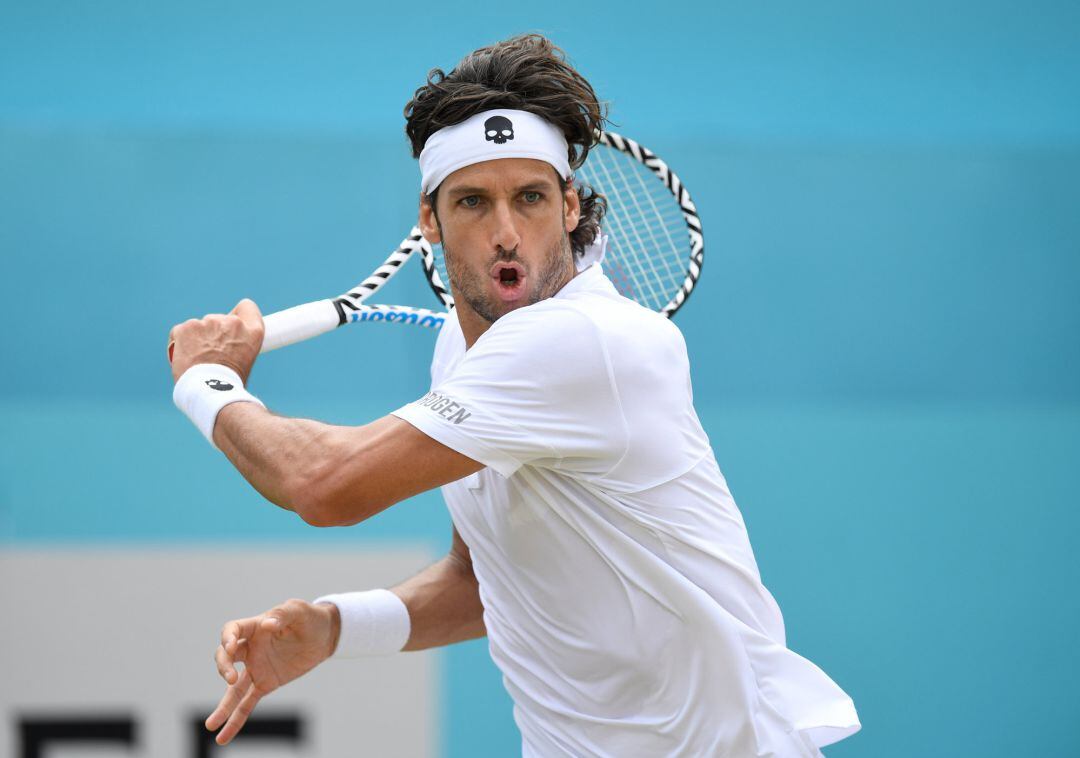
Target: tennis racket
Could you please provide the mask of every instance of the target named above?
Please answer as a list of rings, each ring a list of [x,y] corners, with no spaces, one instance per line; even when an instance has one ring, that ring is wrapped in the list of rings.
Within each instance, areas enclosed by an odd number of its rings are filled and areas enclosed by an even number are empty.
[[[590,151],[586,163],[575,172],[575,181],[584,181],[606,197],[608,208],[601,224],[609,242],[601,265],[620,293],[657,312],[671,318],[687,300],[700,276],[705,251],[701,223],[689,192],[671,168],[654,153],[633,140],[611,132],[601,132],[599,143]],[[375,322],[407,324],[439,329],[453,305],[441,245],[431,245],[416,226],[386,260],[356,287],[337,297],[307,303],[267,315],[262,353],[305,340],[350,323]],[[437,301],[437,310],[407,306],[365,303],[418,253],[426,279]]]

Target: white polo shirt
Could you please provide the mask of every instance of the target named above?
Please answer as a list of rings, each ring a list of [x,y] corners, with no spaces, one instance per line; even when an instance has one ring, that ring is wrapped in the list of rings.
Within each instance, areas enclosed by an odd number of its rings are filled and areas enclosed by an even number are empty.
[[[844,738],[861,728],[852,700],[817,665],[787,649],[781,611],[761,580],[744,525],[693,407],[686,345],[675,324],[619,295],[597,263],[581,273],[553,297],[499,318],[468,352],[456,318],[447,319],[434,350],[431,393],[394,413],[440,442],[488,467],[442,489],[454,522],[470,551],[480,590],[491,654],[513,699],[525,756],[818,756],[817,748]]]

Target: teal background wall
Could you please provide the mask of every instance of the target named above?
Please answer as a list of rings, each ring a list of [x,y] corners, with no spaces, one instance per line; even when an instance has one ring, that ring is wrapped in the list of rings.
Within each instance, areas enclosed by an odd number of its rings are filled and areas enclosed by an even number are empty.
[[[0,321],[0,544],[289,543],[423,541],[440,550],[448,544],[449,521],[437,495],[424,495],[353,529],[316,530],[260,500],[172,407],[163,345],[171,324],[254,297],[266,311],[336,293],[365,275],[413,223],[418,173],[402,134],[401,108],[428,69],[509,34],[540,29],[562,45],[611,105],[617,127],[667,158],[693,190],[707,231],[704,281],[677,321],[688,339],[700,412],[747,522],[762,573],[785,613],[791,647],[818,663],[856,699],[864,731],[825,751],[830,756],[1080,755],[1075,686],[1080,569],[1075,556],[1080,410],[1080,6],[1068,2],[726,3],[609,6],[410,4],[373,8],[351,3],[18,3],[0,0]],[[376,326],[353,328],[264,358],[252,386],[275,410],[347,423],[367,421],[423,393],[432,336]],[[444,735],[446,756],[508,756],[519,748],[508,704],[482,642],[445,651]],[[424,283],[407,275],[387,286],[386,301],[427,303]]]

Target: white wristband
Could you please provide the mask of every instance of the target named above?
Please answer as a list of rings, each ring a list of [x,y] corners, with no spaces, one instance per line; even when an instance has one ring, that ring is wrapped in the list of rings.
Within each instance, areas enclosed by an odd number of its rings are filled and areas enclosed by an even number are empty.
[[[316,599],[315,603],[329,603],[338,606],[340,617],[340,632],[337,645],[331,657],[340,659],[384,655],[399,652],[408,640],[411,629],[411,623],[407,608],[402,600],[389,590],[377,589],[368,591],[325,595]]]
[[[216,419],[221,409],[234,402],[253,402],[265,408],[264,404],[257,398],[245,390],[242,380],[233,369],[217,364],[196,364],[187,369],[176,382],[173,394],[174,403],[195,425],[213,446],[213,432]]]

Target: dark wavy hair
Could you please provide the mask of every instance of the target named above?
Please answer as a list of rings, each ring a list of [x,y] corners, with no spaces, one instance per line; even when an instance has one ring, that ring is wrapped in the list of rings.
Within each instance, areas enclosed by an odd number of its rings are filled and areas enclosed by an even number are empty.
[[[599,132],[606,120],[606,109],[587,80],[569,64],[564,51],[539,34],[524,34],[473,51],[466,56],[448,73],[439,68],[431,69],[424,85],[417,89],[405,108],[406,133],[411,143],[413,157],[418,158],[428,137],[441,128],[459,123],[480,112],[498,108],[528,111],[545,119],[562,130],[568,143],[568,157],[572,169],[580,167],[597,141]],[[581,201],[581,216],[578,226],[570,235],[572,249],[579,254],[594,241],[607,206],[606,199],[589,186],[579,183],[576,187]],[[438,188],[427,198],[434,209]],[[560,178],[560,186],[564,191],[568,184]]]

